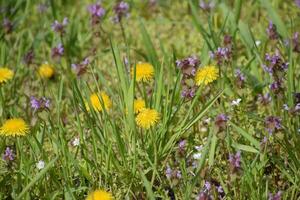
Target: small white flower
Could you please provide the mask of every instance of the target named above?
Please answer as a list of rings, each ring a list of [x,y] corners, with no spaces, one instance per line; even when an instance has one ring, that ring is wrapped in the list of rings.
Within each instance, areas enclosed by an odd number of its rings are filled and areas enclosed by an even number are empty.
[[[211,120],[211,118],[207,118],[203,121],[207,124],[209,124]]]
[[[195,146],[195,148],[197,151],[201,151],[203,149],[203,145],[199,145],[201,146]]]
[[[256,41],[255,42],[256,46],[258,46],[262,43],[260,42],[262,41],[258,40]]]
[[[79,138],[75,138],[72,142],[72,145],[75,146],[79,146],[80,144],[80,139]]]
[[[287,111],[289,110],[289,108],[287,104],[283,104],[283,109]]]
[[[195,153],[194,155],[193,153],[193,158],[196,160],[200,159],[202,155],[201,153]]]
[[[36,165],[37,169],[41,170],[42,169],[45,167],[45,162],[42,160],[40,160]]]
[[[300,127],[298,130],[299,134],[300,132]]]
[[[233,106],[238,106],[240,104],[241,100],[240,98],[237,99],[232,101],[231,104]]]

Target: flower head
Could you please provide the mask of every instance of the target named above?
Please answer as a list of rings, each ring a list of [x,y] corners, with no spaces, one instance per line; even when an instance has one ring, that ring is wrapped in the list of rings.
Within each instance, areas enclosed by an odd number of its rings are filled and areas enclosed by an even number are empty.
[[[49,109],[50,105],[50,100],[44,97],[43,97],[39,99],[35,98],[37,97],[31,96],[30,99],[30,103],[33,110],[36,111],[40,109]]]
[[[212,10],[215,6],[215,3],[211,1],[210,2],[206,2],[202,0],[200,0],[199,3],[199,7],[203,10],[208,12]]]
[[[45,162],[42,160],[40,160],[36,165],[37,169],[40,170],[44,168],[45,166]]]
[[[268,93],[264,94],[266,95],[260,94],[258,96],[258,100],[261,104],[265,106],[266,105],[270,103],[272,99],[270,94]]]
[[[114,6],[114,8],[113,9],[115,13],[115,15],[113,19],[113,20],[115,23],[119,23],[122,19],[124,17],[128,17],[129,13],[129,4],[126,2],[122,1],[118,3]]]
[[[275,40],[279,38],[279,33],[278,35],[276,24],[275,26],[271,20],[269,23],[269,24],[268,28],[266,30],[270,40]]]
[[[235,154],[230,154],[229,157],[229,162],[231,171],[234,172],[240,169],[241,167],[241,152],[239,151],[234,155]]]
[[[234,74],[236,78],[236,83],[239,88],[242,88],[243,87],[246,80],[246,78],[244,74],[242,73],[240,69],[236,69],[235,72],[235,74]]]
[[[73,69],[77,76],[81,76],[82,75],[87,71],[87,67],[90,62],[91,61],[87,58],[85,58],[81,63],[77,64],[71,64],[72,69]]]
[[[282,192],[281,191],[277,192],[277,193],[273,195],[272,193],[269,193],[269,198],[267,199],[272,200],[281,200]]]
[[[202,84],[206,85],[212,82],[218,78],[218,69],[214,66],[206,66],[201,68],[196,72],[195,81],[198,86],[200,86]]]
[[[159,121],[160,117],[159,113],[156,110],[152,109],[144,108],[146,109],[141,110],[139,114],[138,114],[136,118],[136,122],[138,126],[145,129],[149,129],[152,125],[153,126]]]
[[[9,69],[4,67],[0,67],[0,84],[4,83],[13,78],[14,73],[13,71]]]
[[[56,47],[52,48],[51,52],[51,56],[53,59],[62,57],[64,53],[64,48],[62,44],[61,43]]]
[[[10,162],[8,161],[13,161],[15,157],[14,152],[13,154],[13,150],[8,147],[7,147],[2,157],[3,159],[4,160]]]
[[[190,78],[195,76],[197,69],[201,62],[200,61],[195,55],[188,57],[181,60],[177,60],[176,63],[177,67],[181,70],[182,73],[185,78]]]
[[[91,94],[90,98],[90,102],[92,106],[95,111],[100,111],[100,113],[103,109],[102,105],[104,105],[105,110],[109,110],[112,106],[112,102],[108,95],[104,92],[99,92],[101,93],[95,93]],[[89,108],[87,105],[87,110],[89,110]]]
[[[47,63],[45,63],[41,65],[38,70],[39,75],[43,78],[49,79],[53,77],[55,72],[54,67],[51,65]]]
[[[0,135],[9,136],[14,136],[12,137],[19,136],[24,136],[29,132],[29,128],[25,121],[23,119],[19,118],[14,118],[6,120],[0,129]]]
[[[134,100],[134,113],[138,113],[142,111],[145,107],[145,101],[142,99],[136,99],[138,100]]]
[[[154,70],[153,66],[149,63],[140,63],[136,64],[136,81],[140,82],[141,81],[145,82],[149,81],[153,78],[154,74]],[[134,74],[134,68],[132,68],[131,71],[131,75],[133,78]]]
[[[94,25],[98,24],[105,14],[106,11],[105,10],[101,5],[99,2],[98,3],[90,5],[88,8],[88,10],[90,13],[92,17],[92,25]]]
[[[111,200],[113,199],[112,194],[103,190],[95,190],[95,191],[91,193],[87,196],[86,200]]]
[[[219,130],[220,131],[224,130],[226,128],[226,124],[229,119],[230,118],[226,115],[224,114],[220,114],[216,117],[215,122],[215,124]]]
[[[64,17],[66,18],[64,18],[62,23],[59,23],[56,19],[52,25],[52,29],[53,31],[61,34],[62,36],[65,32],[65,28],[68,24],[68,18]]]
[[[265,126],[268,132],[271,134],[276,131],[280,130],[282,127],[281,122],[282,120],[278,117],[274,116],[270,116],[266,118],[265,121]]]
[[[230,61],[232,57],[232,48],[229,46],[225,47],[218,47],[216,51],[214,52],[210,52],[210,56],[211,58],[216,60],[218,65],[220,65],[225,62],[226,63]]]

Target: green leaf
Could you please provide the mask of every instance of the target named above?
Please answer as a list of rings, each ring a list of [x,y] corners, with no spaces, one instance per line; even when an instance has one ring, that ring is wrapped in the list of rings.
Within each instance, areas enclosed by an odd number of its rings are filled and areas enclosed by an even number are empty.
[[[236,131],[242,135],[245,139],[249,141],[258,149],[260,148],[260,142],[258,141],[251,135],[243,129],[236,125],[232,122],[229,122]]]

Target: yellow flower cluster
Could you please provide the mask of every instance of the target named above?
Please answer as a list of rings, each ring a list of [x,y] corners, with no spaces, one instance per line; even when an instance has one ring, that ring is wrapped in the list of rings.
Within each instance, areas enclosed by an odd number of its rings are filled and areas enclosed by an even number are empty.
[[[218,78],[218,76],[219,70],[214,66],[205,66],[201,68],[196,72],[195,79],[195,81],[198,86],[202,84],[206,85],[212,82]]]
[[[26,135],[29,131],[29,127],[23,119],[19,118],[14,118],[6,120],[0,128],[0,135],[7,136],[14,136],[12,137],[18,136],[22,136]]]
[[[11,70],[5,67],[0,67],[0,84],[5,83],[9,80],[13,78],[14,72]]]

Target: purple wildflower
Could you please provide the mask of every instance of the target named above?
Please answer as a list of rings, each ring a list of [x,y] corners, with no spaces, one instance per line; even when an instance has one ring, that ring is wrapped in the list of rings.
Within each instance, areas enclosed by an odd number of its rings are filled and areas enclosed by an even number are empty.
[[[277,40],[279,37],[279,33],[278,35],[276,24],[275,26],[271,20],[269,23],[269,25],[267,29],[266,29],[268,36],[270,40]]]
[[[287,71],[289,63],[285,62],[284,61],[282,57],[280,56],[279,51],[275,51],[277,52],[274,54],[266,54],[265,59],[267,63],[268,64],[263,66],[264,70],[274,77],[275,79],[282,78],[283,74]]]
[[[172,176],[173,172],[171,168],[169,167],[171,166],[167,166],[166,171],[165,170],[166,177],[170,179]]]
[[[30,50],[25,54],[23,58],[23,62],[27,65],[29,65],[33,63],[34,56],[34,52],[32,48],[31,50]]]
[[[300,0],[295,0],[295,4],[299,7],[300,7]]]
[[[266,95],[260,94],[258,96],[258,100],[261,104],[265,106],[266,105],[270,103],[272,99],[270,94],[268,93],[264,94]]]
[[[242,88],[244,85],[246,78],[243,73],[242,73],[240,69],[236,69],[235,71],[236,83],[239,88]]]
[[[229,120],[229,117],[227,115],[223,114],[219,114],[216,118],[215,120],[215,124],[219,131],[221,131],[225,130],[227,121]]]
[[[300,43],[299,36],[299,32],[295,32],[292,39],[293,51],[297,53],[300,53]],[[300,2],[300,0],[299,0],[299,4]]]
[[[75,72],[77,76],[81,76],[82,75],[86,72],[87,68],[87,67],[90,62],[88,58],[85,58],[81,63],[77,64],[72,64],[71,66],[72,68]]]
[[[129,15],[129,4],[126,2],[122,1],[118,3],[113,7],[115,8],[113,8],[115,15],[113,19],[114,22],[117,23],[121,22],[122,18],[124,17],[128,17]]]
[[[241,153],[239,150],[235,155],[233,154],[229,154],[229,163],[231,171],[232,173],[233,171],[233,173],[238,171],[241,167]]]
[[[178,152],[180,156],[184,156],[186,148],[186,140],[181,140],[178,145]]]
[[[62,57],[64,53],[64,48],[62,44],[61,43],[56,47],[52,48],[51,52],[51,56],[53,59]]]
[[[210,52],[210,56],[211,58],[216,60],[218,65],[220,65],[225,62],[225,63],[230,61],[232,56],[232,51],[230,47],[218,47],[216,51],[214,52]]]
[[[269,133],[270,134],[271,134],[276,131],[280,130],[282,128],[281,121],[282,121],[279,117],[273,116],[268,116],[265,120],[265,125],[266,129]]]
[[[272,200],[281,200],[282,192],[281,191],[277,192],[277,193],[273,195],[272,193],[269,193],[269,198],[267,199]]]
[[[269,87],[271,91],[275,94],[280,95],[283,91],[284,93],[284,89],[283,80],[281,79],[282,80],[275,81],[271,83]]]
[[[180,170],[176,170],[176,177],[177,179],[181,179],[182,175]]]
[[[13,28],[13,24],[12,23],[9,19],[5,18],[4,17],[2,25],[3,27],[4,33],[8,34],[12,32]]]
[[[176,63],[177,66],[182,72],[185,77],[194,77],[195,74],[198,67],[201,63],[199,59],[195,56],[194,55],[181,60],[177,60]]]
[[[210,1],[211,2],[206,2],[202,0],[200,0],[199,3],[199,7],[203,10],[207,12],[211,11],[215,6],[214,2]]]
[[[34,111],[35,112],[39,110],[45,109],[49,109],[50,107],[50,100],[44,97],[43,97],[39,99],[33,96],[31,96],[30,99],[31,107]]]
[[[186,100],[191,100],[195,95],[197,88],[194,83],[194,77],[196,73],[197,69],[201,62],[200,61],[196,56],[192,56],[179,60],[176,61],[176,65],[181,71],[183,75],[183,78],[181,83],[183,88],[182,89],[181,95],[182,97],[188,99]]]
[[[203,192],[200,192],[196,199],[197,200],[212,200],[212,199],[211,195],[207,194],[208,193],[201,191]]]
[[[192,99],[195,95],[195,94],[197,87],[193,86],[192,87],[185,85],[184,84],[181,94],[181,96],[188,99]]]
[[[52,29],[53,31],[58,33],[62,35],[65,34],[65,28],[68,24],[68,18],[64,17],[66,18],[64,18],[62,23],[59,23],[56,19],[52,25]]]
[[[14,160],[15,156],[13,152],[13,150],[12,150],[8,147],[6,147],[6,149],[2,157],[3,160],[8,161],[6,162],[13,161]]]
[[[206,191],[210,191],[211,189],[211,183],[207,181],[205,181],[204,187]]]
[[[227,47],[231,47],[232,45],[232,36],[228,35],[225,35],[223,41],[224,45]]]
[[[106,12],[104,8],[103,8],[99,2],[98,3],[90,5],[88,8],[88,10],[92,16],[92,25],[96,25],[96,24],[100,23],[101,18],[102,19]]]

